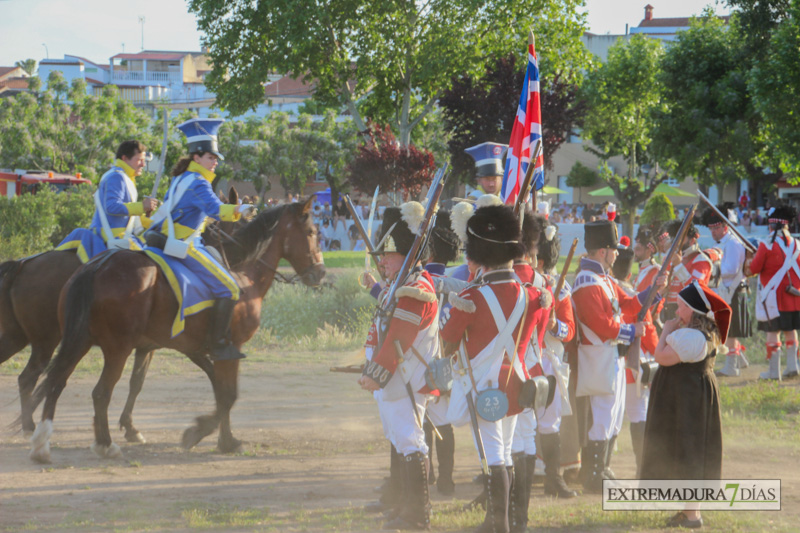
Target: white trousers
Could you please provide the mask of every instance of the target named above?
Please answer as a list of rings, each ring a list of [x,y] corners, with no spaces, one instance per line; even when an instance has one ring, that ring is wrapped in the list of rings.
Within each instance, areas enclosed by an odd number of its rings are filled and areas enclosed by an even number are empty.
[[[518,415],[513,437],[511,452],[514,454],[523,452],[527,455],[536,455],[536,448],[535,439],[537,428],[537,422],[532,409],[526,409]]]
[[[637,398],[636,391],[636,383],[632,384],[626,384],[626,412],[630,423],[636,423],[645,422],[648,408],[650,391],[650,387],[642,387],[641,396]]]
[[[435,397],[430,397],[427,406],[427,411],[431,421],[436,427],[446,425],[450,423],[447,417],[450,395],[444,395],[437,398]]]
[[[511,458],[514,432],[518,417],[516,416],[506,417],[496,422],[491,422],[484,420],[478,416],[478,422],[486,456],[487,462],[489,466],[512,466],[513,462]],[[476,445],[477,451],[477,441],[475,441]]]
[[[384,417],[389,430],[389,439],[395,447],[398,453],[404,456],[419,452],[427,455],[428,451],[424,436],[424,432],[421,426],[416,420],[410,399],[406,396],[397,400],[381,402]],[[419,393],[414,393],[414,400],[416,404],[418,413],[423,416],[426,408],[427,396]]]
[[[541,434],[550,434],[559,433],[562,415],[562,402],[560,388],[556,381],[555,397],[549,407],[538,412],[538,421],[539,425],[538,430]]]
[[[593,423],[588,433],[588,439],[594,441],[601,441],[608,440],[619,434],[623,422],[626,392],[625,367],[621,358],[616,358],[615,394],[591,396],[590,401]]]

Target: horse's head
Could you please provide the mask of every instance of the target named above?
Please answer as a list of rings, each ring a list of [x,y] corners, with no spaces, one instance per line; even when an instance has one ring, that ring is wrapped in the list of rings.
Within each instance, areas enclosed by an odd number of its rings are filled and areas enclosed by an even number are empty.
[[[318,286],[325,275],[325,268],[322,255],[319,246],[318,234],[311,215],[311,209],[314,199],[313,195],[304,203],[295,203],[288,205],[283,216],[285,226],[284,243],[282,256],[289,262],[304,284],[311,286]]]

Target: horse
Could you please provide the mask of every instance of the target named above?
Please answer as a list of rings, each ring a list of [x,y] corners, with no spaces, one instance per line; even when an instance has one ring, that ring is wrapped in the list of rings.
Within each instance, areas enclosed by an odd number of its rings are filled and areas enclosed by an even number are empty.
[[[8,261],[0,264],[0,365],[27,346],[31,345],[31,355],[18,380],[21,408],[20,420],[23,432],[28,438],[35,430],[33,415],[32,395],[39,378],[44,371],[61,339],[61,329],[53,326],[58,324],[58,303],[61,290],[81,264],[75,252],[53,250],[18,260]],[[119,420],[119,426],[128,442],[146,443],[146,439],[135,427],[132,420],[132,414],[136,399],[142,388],[154,351],[144,347],[136,350],[127,400]],[[201,368],[212,380],[213,367],[208,360],[201,360]],[[238,200],[238,192],[231,186],[227,203],[236,204]]]
[[[105,364],[93,393],[95,442],[91,449],[100,457],[121,457],[119,446],[112,442],[108,427],[107,410],[114,387],[120,376],[127,358],[135,348],[152,344],[182,352],[192,360],[207,359],[204,347],[211,316],[211,310],[205,310],[186,318],[184,331],[173,338],[171,334],[173,320],[178,310],[178,304],[165,276],[146,254],[125,250],[114,250],[98,255],[79,269],[62,290],[59,305],[59,319],[65,332],[61,345],[48,370],[46,378],[35,390],[33,401],[36,406],[44,399],[41,421],[32,438],[31,459],[38,462],[50,462],[49,440],[52,434],[55,407],[70,375],[78,363],[93,344],[101,347]],[[310,213],[313,196],[304,203],[285,204],[265,211],[234,232],[230,241],[223,245],[224,254],[241,289],[231,325],[231,340],[238,349],[254,335],[259,326],[262,301],[276,276],[279,260],[285,257],[303,283],[309,286],[318,286],[326,273]],[[212,385],[216,403],[215,412],[197,418],[195,424],[183,433],[182,444],[188,450],[219,427],[218,451],[225,453],[239,449],[242,442],[232,436],[229,414],[236,400],[239,360],[214,361]]]

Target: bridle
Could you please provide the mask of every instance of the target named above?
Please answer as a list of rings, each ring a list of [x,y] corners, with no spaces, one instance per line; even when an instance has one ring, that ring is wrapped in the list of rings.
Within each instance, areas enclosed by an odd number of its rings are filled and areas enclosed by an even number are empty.
[[[293,284],[302,279],[308,272],[321,263],[313,261],[303,272],[295,274],[289,277],[278,271],[277,268],[270,265],[261,256],[254,259],[272,272],[276,280],[282,283]],[[237,239],[220,228],[215,223],[206,227],[218,236],[218,238],[223,238],[243,249],[246,247]],[[224,247],[221,246],[221,252],[227,267],[232,270],[225,254]],[[288,255],[288,243],[284,238],[283,249],[283,256]],[[267,230],[271,232],[277,227],[279,220],[276,220],[272,227]]]

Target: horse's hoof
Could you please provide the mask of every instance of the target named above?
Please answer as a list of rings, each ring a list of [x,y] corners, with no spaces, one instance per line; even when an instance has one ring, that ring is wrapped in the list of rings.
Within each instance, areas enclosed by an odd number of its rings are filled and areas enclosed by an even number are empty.
[[[35,430],[23,430],[23,437],[27,440],[31,439],[33,435]]]
[[[146,440],[141,433],[137,430],[130,431],[126,431],[125,436],[127,442],[132,443],[146,444]]]
[[[112,442],[109,446],[102,445],[95,443],[91,446],[91,450],[100,458],[117,459],[122,457],[122,453],[120,448],[117,444]]]
[[[200,431],[195,425],[191,427],[186,429],[182,437],[182,445],[184,449],[188,450],[192,448],[202,440],[203,436]]]
[[[243,449],[243,441],[233,438],[228,441],[224,443],[222,442],[218,442],[218,450],[222,453],[240,453]]]
[[[32,461],[42,464],[47,464],[51,463],[50,447],[49,442],[41,446],[32,448],[29,457]]]
[[[36,428],[31,437],[31,451],[29,456],[31,460],[40,463],[51,463],[50,452],[50,440],[53,430],[53,421],[48,419],[41,422]]]

